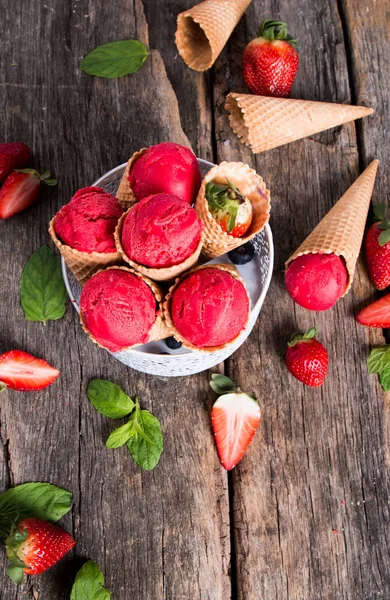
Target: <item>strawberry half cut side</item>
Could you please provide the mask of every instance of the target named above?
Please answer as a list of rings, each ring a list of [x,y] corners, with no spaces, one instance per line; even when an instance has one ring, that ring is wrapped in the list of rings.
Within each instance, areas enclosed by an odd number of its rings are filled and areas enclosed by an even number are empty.
[[[41,390],[52,384],[59,375],[60,371],[52,366],[44,360],[35,357],[25,352],[17,350],[13,350],[0,355],[0,392],[2,387],[1,384],[5,384],[9,388],[20,391]]]
[[[371,304],[362,310],[356,317],[357,322],[364,326],[378,328],[390,328],[390,294],[387,295]]]
[[[238,462],[243,458],[260,422],[260,408],[257,402],[253,397],[241,392],[224,394],[218,398],[213,407],[211,415],[212,424],[219,457],[222,465],[227,470],[233,469]]]

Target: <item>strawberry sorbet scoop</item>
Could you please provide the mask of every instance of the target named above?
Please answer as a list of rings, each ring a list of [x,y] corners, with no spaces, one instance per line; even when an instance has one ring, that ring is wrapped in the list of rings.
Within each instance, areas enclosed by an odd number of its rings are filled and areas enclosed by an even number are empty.
[[[309,310],[318,311],[326,310],[332,307],[343,294],[346,289],[348,277],[346,268],[342,258],[334,254],[311,253],[299,256],[289,265],[285,274],[285,284],[288,292],[293,299],[301,306]]]

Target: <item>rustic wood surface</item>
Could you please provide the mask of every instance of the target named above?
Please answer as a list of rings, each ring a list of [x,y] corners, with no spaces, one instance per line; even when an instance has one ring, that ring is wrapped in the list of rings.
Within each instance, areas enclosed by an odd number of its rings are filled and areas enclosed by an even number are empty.
[[[355,324],[354,314],[375,295],[361,261],[351,292],[329,312],[312,314],[294,304],[283,287],[283,262],[373,158],[381,159],[374,201],[387,201],[390,181],[388,132],[390,109],[388,82],[390,78],[389,13],[385,0],[356,1],[254,0],[211,71],[201,74],[186,68],[173,42],[176,14],[192,5],[191,0],[93,2],[49,0],[0,0],[2,49],[0,55],[0,141],[24,140],[33,150],[33,167],[50,168],[59,181],[58,189],[43,190],[41,200],[30,210],[0,225],[0,302],[0,353],[15,347],[40,355],[61,369],[61,379],[40,394],[3,393],[0,400],[1,438],[1,490],[29,480],[51,481],[74,492],[74,509],[61,522],[77,539],[76,551],[51,570],[18,589],[7,579],[5,553],[0,554],[0,600],[66,600],[77,570],[87,557],[99,562],[114,600],[390,600],[389,518],[390,408],[375,376],[368,376],[366,363],[370,345],[383,343],[382,332],[370,333]],[[220,466],[211,434],[209,413],[213,398],[208,387],[209,373],[175,379],[151,377],[128,369],[86,339],[70,306],[64,319],[44,325],[26,322],[18,303],[19,278],[25,262],[37,247],[48,242],[47,225],[50,216],[80,188],[123,161],[136,149],[168,139],[193,146],[198,156],[213,160],[242,160],[257,168],[271,189],[275,261],[274,278],[258,322],[248,341],[224,365],[225,372],[259,395],[263,420],[247,456],[229,476]],[[376,108],[374,116],[254,157],[232,133],[223,106],[226,92],[244,90],[240,69],[240,54],[264,17],[285,19],[302,46],[300,67],[292,97],[363,104]],[[91,408],[84,390],[93,377],[108,378],[120,384],[160,418],[165,435],[164,455],[154,472],[140,472],[124,450],[107,450],[103,443],[114,425]],[[279,355],[293,330],[307,328],[315,323],[331,356],[330,372],[322,389],[308,389],[289,376]],[[100,43],[137,37],[154,50],[139,73],[119,80],[93,79],[78,70],[81,58]]]

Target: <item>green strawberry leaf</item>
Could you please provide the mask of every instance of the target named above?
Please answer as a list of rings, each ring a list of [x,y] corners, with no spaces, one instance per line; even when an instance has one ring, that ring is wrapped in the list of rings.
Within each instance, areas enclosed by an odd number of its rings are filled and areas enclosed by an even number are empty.
[[[9,566],[7,569],[7,573],[10,578],[14,583],[18,585],[22,585],[24,580],[24,573],[22,568],[18,566]]]
[[[134,73],[140,69],[149,54],[145,45],[137,40],[126,40],[107,43],[99,46],[90,52],[82,61],[79,68],[86,73],[93,76],[108,78],[117,78]]]
[[[390,345],[384,345],[379,347],[372,349],[368,359],[368,370],[370,374],[377,373],[381,373],[390,363]]]
[[[135,431],[134,424],[130,420],[129,422],[118,428],[112,432],[106,442],[106,448],[117,448],[123,446],[131,437],[135,435]]]
[[[94,379],[90,381],[87,390],[87,394],[90,401],[97,411],[107,417],[114,419],[119,419],[124,417],[133,411],[135,405],[131,398],[117,385],[111,381],[99,379]]]
[[[133,459],[139,466],[145,470],[151,470],[156,466],[160,459],[161,454],[163,450],[163,437],[159,420],[147,410],[140,410],[138,403],[136,409],[129,419],[136,423],[136,433],[134,437],[130,438],[127,442],[128,449]]]
[[[72,503],[72,494],[66,490],[48,483],[43,483],[36,482],[19,485],[0,494],[0,534],[7,537],[16,521],[28,517],[34,517],[45,521],[56,522],[71,509]]]
[[[386,205],[382,203],[378,204],[373,206],[373,211],[374,215],[378,221],[383,221],[385,217],[386,211]]]
[[[0,381],[0,393],[6,390],[7,389],[7,385],[4,382]]]
[[[44,324],[49,320],[56,320],[61,318],[65,314],[66,306],[66,289],[63,281],[60,263],[58,259],[52,250],[45,245],[36,250],[33,254],[23,270],[20,285],[20,300],[23,311],[27,320],[43,322]]]
[[[390,227],[381,232],[378,239],[379,246],[385,246],[390,240]]]
[[[380,382],[382,386],[385,391],[390,391],[390,364],[389,362],[381,372],[380,375]]]
[[[233,202],[229,208],[229,216],[227,224],[227,233],[231,233],[233,230],[235,226],[237,216],[239,208],[239,206],[237,202],[236,201],[233,205]]]
[[[111,596],[109,591],[104,586],[104,577],[97,564],[90,560],[83,565],[77,574],[75,580],[71,593],[70,600],[110,600]]]
[[[235,392],[237,388],[233,381],[229,378],[223,375],[219,374],[213,374],[212,379],[209,383],[214,392],[220,395],[226,394],[228,393]]]

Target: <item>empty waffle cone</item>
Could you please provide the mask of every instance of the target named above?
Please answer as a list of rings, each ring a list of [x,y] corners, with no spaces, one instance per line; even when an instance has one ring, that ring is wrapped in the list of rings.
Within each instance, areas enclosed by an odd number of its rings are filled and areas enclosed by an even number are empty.
[[[269,219],[270,209],[270,193],[261,177],[246,164],[239,162],[224,162],[213,167],[206,175],[202,182],[195,204],[195,208],[199,217],[204,222],[204,240],[202,250],[202,254],[209,258],[215,258],[247,242],[263,229]],[[205,192],[206,184],[211,181],[226,185],[227,179],[235,185],[243,195],[249,199],[252,205],[252,223],[247,233],[242,238],[234,237],[224,232],[211,214]]]
[[[193,254],[180,264],[169,267],[157,268],[149,267],[139,264],[132,260],[126,255],[121,242],[123,225],[126,217],[132,207],[130,207],[121,217],[115,230],[114,235],[115,243],[122,260],[126,262],[143,275],[157,281],[167,281],[171,280],[192,267],[197,263],[201,252],[204,240],[204,232],[201,233],[199,244]]]
[[[262,152],[343,124],[373,113],[373,109],[365,107],[285,98],[276,98],[234,93],[229,93],[224,107],[229,113],[230,125],[241,141],[250,147],[254,153]]]
[[[177,340],[181,342],[184,347],[191,350],[202,352],[215,352],[224,349],[236,341],[236,340],[246,328],[249,322],[251,309],[249,308],[247,320],[245,325],[241,332],[232,340],[229,342],[219,346],[209,347],[197,347],[185,338],[183,338],[174,325],[171,316],[171,303],[172,293],[182,280],[190,274],[199,270],[210,268],[214,268],[226,271],[242,283],[247,293],[249,301],[249,307],[251,307],[251,300],[246,286],[237,269],[233,265],[223,264],[216,264],[212,263],[196,267],[181,277],[176,279],[175,283],[171,286],[163,304],[163,314],[166,325],[169,329],[171,337],[173,335]]]
[[[128,178],[132,164],[146,152],[148,148],[143,148],[140,150],[135,152],[129,160],[127,164],[123,175],[117,192],[116,197],[118,201],[125,210],[137,202],[137,200],[131,188]]]
[[[379,161],[374,160],[321,221],[286,263],[286,267],[296,258],[304,254],[315,253],[334,254],[343,258],[347,269],[348,277],[347,286],[343,295],[347,293],[352,284],[357,259],[359,255],[364,233],[365,226]]]
[[[163,295],[159,287],[153,281],[131,268],[120,266],[113,266],[106,269],[97,270],[95,274],[99,273],[104,270],[116,269],[125,271],[133,274],[141,278],[150,288],[159,306],[159,311],[154,324],[152,326],[149,332],[148,342],[163,340],[172,335],[172,333],[168,327],[164,320],[162,303]],[[80,312],[80,322],[83,329],[90,339],[101,348],[108,349],[97,341],[90,333],[84,324],[81,311]],[[137,344],[135,345],[120,349],[119,353],[123,351],[141,344]]]
[[[211,67],[220,53],[243,14],[252,0],[207,0],[178,15],[175,40],[180,55],[189,67],[198,71],[205,71]]]
[[[63,257],[66,263],[81,286],[97,271],[109,266],[121,264],[123,259],[118,251],[110,253],[102,253],[96,252],[88,253],[79,251],[61,242],[56,233],[54,227],[56,216],[50,221],[49,228],[49,232],[54,243]]]

